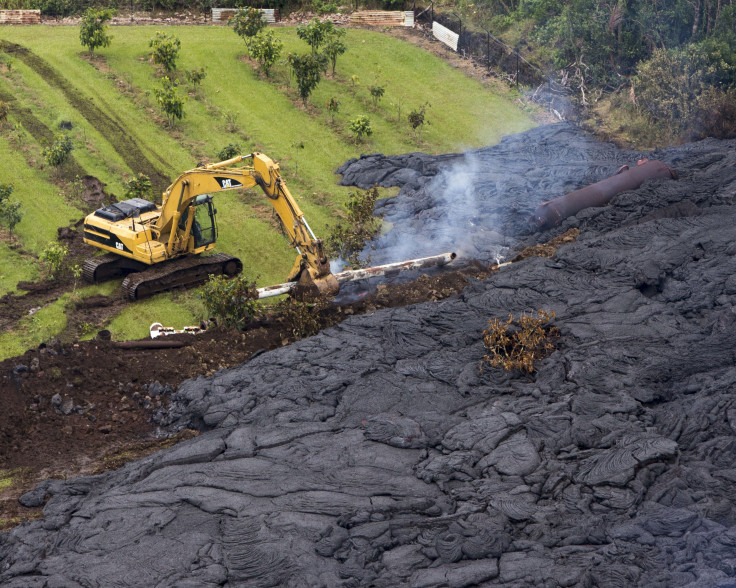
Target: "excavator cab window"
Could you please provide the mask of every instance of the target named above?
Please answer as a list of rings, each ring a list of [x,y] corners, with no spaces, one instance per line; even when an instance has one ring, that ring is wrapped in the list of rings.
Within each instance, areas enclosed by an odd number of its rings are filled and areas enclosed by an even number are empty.
[[[194,238],[194,247],[198,248],[215,242],[216,238],[216,232],[215,213],[210,195],[200,195],[195,200],[195,217],[192,226],[192,235]]]

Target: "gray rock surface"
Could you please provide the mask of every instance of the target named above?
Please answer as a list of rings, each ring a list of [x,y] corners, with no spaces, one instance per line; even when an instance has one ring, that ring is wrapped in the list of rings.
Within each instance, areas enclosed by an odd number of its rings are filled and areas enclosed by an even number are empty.
[[[586,210],[544,235],[523,235],[524,219],[541,200],[607,176],[637,155],[599,144],[566,125],[535,129],[473,155],[483,164],[467,180],[483,199],[503,167],[507,185],[488,197],[488,205],[460,211],[470,241],[489,254],[483,235],[499,235],[495,242],[543,241],[575,225],[582,231],[577,241],[560,249],[554,259],[531,258],[510,266],[452,299],[354,317],[309,339],[259,356],[242,366],[183,383],[173,398],[175,426],[200,428],[201,436],[102,476],[45,483],[25,499],[33,504],[48,496],[43,519],[0,535],[0,583],[4,586],[415,586],[622,586],[733,586],[736,582],[736,215],[736,142],[708,140],[652,154],[678,170],[680,181],[655,181],[617,197],[609,207]],[[529,377],[479,366],[484,351],[481,334],[489,319],[541,309],[554,310],[562,337],[555,352]],[[426,191],[459,156],[404,156],[404,190],[385,210],[416,210],[416,214],[392,216],[395,230],[409,242],[420,216],[431,236],[442,233],[429,219],[452,213],[422,209],[434,196]],[[365,182],[390,181],[402,158],[361,159],[376,168]],[[363,180],[351,163],[345,177],[357,185]],[[377,245],[390,256],[388,236]]]

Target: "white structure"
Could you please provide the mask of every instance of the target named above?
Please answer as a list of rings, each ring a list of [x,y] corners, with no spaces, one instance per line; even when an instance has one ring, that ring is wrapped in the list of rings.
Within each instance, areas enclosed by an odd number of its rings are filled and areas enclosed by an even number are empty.
[[[432,30],[434,37],[457,52],[457,48],[459,39],[459,35],[435,21],[433,21]]]
[[[212,8],[212,22],[219,24],[227,24],[228,20],[237,13],[237,9],[229,8]],[[259,9],[262,13],[265,19],[269,24],[273,24],[278,21],[280,17],[278,9]]]

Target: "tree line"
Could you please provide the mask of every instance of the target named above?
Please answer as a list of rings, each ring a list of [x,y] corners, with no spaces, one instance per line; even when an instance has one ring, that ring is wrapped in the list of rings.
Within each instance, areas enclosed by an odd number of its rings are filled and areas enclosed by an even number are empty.
[[[108,1],[94,0],[1,0],[0,9],[39,9],[44,16],[63,17],[81,14],[89,8],[112,8],[122,12],[130,10],[147,12],[152,11],[191,11],[206,14],[213,8],[241,8],[250,5],[260,8],[275,8],[287,11],[306,10],[322,14],[337,11],[340,4],[335,0],[260,0],[256,3],[239,0],[112,0]],[[361,0],[360,5],[367,8],[402,9],[405,0]],[[350,6],[356,6],[353,1]]]
[[[457,0],[453,8],[468,22],[510,42],[525,55],[552,74],[564,79],[574,91],[579,104],[585,107],[605,93],[619,92],[622,97],[621,104],[656,124],[670,127],[674,134],[688,140],[702,134],[718,136],[736,136],[736,2],[732,0]]]

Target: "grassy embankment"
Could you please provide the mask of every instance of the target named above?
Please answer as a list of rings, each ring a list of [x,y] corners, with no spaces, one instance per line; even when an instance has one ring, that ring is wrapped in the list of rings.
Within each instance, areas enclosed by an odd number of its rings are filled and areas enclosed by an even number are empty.
[[[170,27],[165,30],[181,39],[179,72],[205,66],[207,75],[200,89],[187,98],[184,119],[169,129],[151,91],[159,84],[156,70],[148,60],[148,42],[156,33],[156,27],[112,27],[113,43],[90,62],[79,44],[77,27],[31,27],[4,28],[2,38],[25,47],[46,61],[95,106],[121,125],[150,164],[171,180],[200,161],[216,161],[216,152],[229,143],[238,143],[244,153],[258,149],[281,163],[283,175],[317,235],[326,235],[339,218],[349,190],[336,185],[335,169],[347,159],[371,152],[398,153],[419,150],[432,153],[450,152],[495,143],[504,135],[525,130],[535,124],[509,98],[495,94],[433,56],[409,44],[374,32],[350,29],[347,40],[350,50],[338,59],[336,78],[325,77],[304,109],[282,64],[266,80],[243,57],[245,45],[228,27]],[[0,172],[0,182],[15,185],[14,199],[22,201],[25,216],[17,228],[19,251],[0,243],[0,295],[12,289],[19,279],[33,279],[39,274],[31,262],[56,235],[56,228],[82,218],[88,209],[43,161],[40,143],[28,133],[19,141],[11,126],[19,120],[12,110],[22,105],[54,133],[62,119],[73,122],[74,157],[85,172],[100,179],[114,198],[121,198],[123,181],[137,171],[130,168],[120,146],[70,103],[62,91],[14,56],[3,55],[11,67],[0,67],[0,88],[14,95],[7,127],[0,137],[0,154],[8,164]],[[272,222],[270,207],[260,193],[252,190],[244,193],[227,192],[216,196],[219,227],[218,249],[242,257],[246,273],[263,285],[282,281],[295,258]],[[128,307],[108,325],[117,339],[146,336],[149,323],[157,320],[179,326],[196,320],[203,309],[194,292],[162,295]],[[2,356],[11,356],[10,347],[22,350],[63,329],[62,309],[69,303],[67,295],[45,310],[54,320],[23,321],[15,332],[0,337]],[[409,111],[427,102],[428,124],[419,144],[414,140],[405,118]],[[357,145],[345,128],[360,113],[370,118],[374,134]],[[276,32],[285,44],[284,53],[309,51],[291,28],[277,28]],[[330,124],[325,104],[333,95],[342,103],[334,125]],[[377,108],[373,104],[367,87],[376,82],[387,89]],[[81,296],[111,290],[81,289]],[[402,103],[401,123],[393,105]]]

